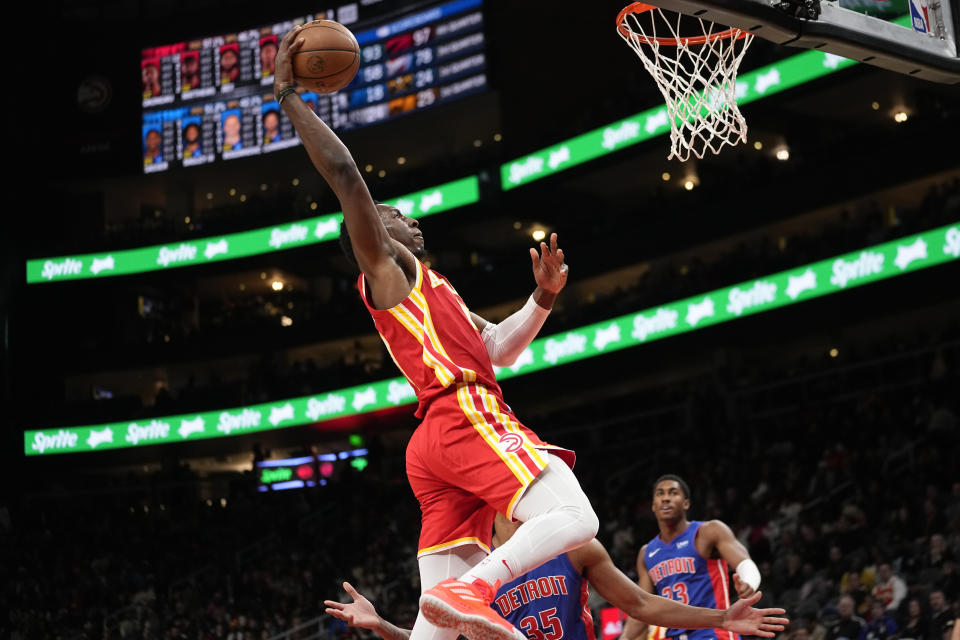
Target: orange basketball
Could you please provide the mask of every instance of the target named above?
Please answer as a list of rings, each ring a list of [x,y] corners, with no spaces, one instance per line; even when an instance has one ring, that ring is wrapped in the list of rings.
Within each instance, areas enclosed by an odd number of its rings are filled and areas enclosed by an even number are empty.
[[[358,71],[360,62],[360,50],[355,36],[345,27],[337,22],[325,20],[317,20],[304,24],[297,38],[305,38],[304,42],[293,58],[293,69],[296,81],[305,88],[321,93],[330,93],[340,90],[350,82]]]

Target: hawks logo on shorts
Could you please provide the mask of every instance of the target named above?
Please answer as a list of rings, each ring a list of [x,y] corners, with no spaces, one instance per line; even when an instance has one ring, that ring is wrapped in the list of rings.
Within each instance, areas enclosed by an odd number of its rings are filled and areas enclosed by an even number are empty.
[[[524,443],[523,437],[515,433],[507,433],[500,436],[499,441],[500,448],[507,453],[515,453],[523,447]]]

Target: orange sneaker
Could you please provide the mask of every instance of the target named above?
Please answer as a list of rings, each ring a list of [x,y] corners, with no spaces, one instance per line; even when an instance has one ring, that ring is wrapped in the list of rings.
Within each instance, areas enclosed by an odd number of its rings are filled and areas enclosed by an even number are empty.
[[[419,601],[421,611],[426,619],[436,626],[454,629],[470,640],[528,640],[522,633],[493,610],[490,605],[499,587],[499,581],[492,587],[484,581],[479,579],[470,583],[450,578],[443,581],[424,592]]]

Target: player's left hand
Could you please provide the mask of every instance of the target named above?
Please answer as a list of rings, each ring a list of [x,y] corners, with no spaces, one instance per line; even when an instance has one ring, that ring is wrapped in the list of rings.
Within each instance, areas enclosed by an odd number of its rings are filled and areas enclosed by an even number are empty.
[[[326,607],[325,612],[345,622],[351,626],[365,628],[376,632],[380,619],[372,603],[356,591],[354,587],[347,582],[343,582],[343,588],[352,599],[353,603],[342,603],[330,600],[323,601]]]
[[[562,250],[557,247],[557,233],[552,233],[550,237],[550,245],[544,242],[540,242],[540,253],[534,248],[530,248],[534,276],[538,286],[545,290],[555,294],[560,292],[566,283],[568,272],[568,267],[564,262],[564,255]]]
[[[758,591],[748,598],[738,600],[729,608],[724,611],[724,618],[723,629],[746,636],[774,637],[778,631],[783,631],[789,620],[783,617],[777,617],[785,614],[785,610],[780,608],[758,609],[753,608],[752,605],[758,602],[762,594]]]
[[[737,594],[740,599],[745,599],[750,597],[756,592],[752,587],[741,580],[738,574],[734,573],[733,575],[734,585]]]

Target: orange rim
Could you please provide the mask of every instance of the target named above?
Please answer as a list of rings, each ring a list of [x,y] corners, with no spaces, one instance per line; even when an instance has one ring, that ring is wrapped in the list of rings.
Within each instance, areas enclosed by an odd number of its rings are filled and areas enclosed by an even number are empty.
[[[642,2],[635,2],[622,9],[617,17],[617,28],[622,35],[627,38],[634,38],[651,45],[655,43],[667,46],[692,45],[702,44],[728,38],[740,39],[746,37],[747,32],[734,28],[711,34],[679,39],[675,38],[653,37],[634,33],[625,22],[627,14],[639,14],[659,8]]]

